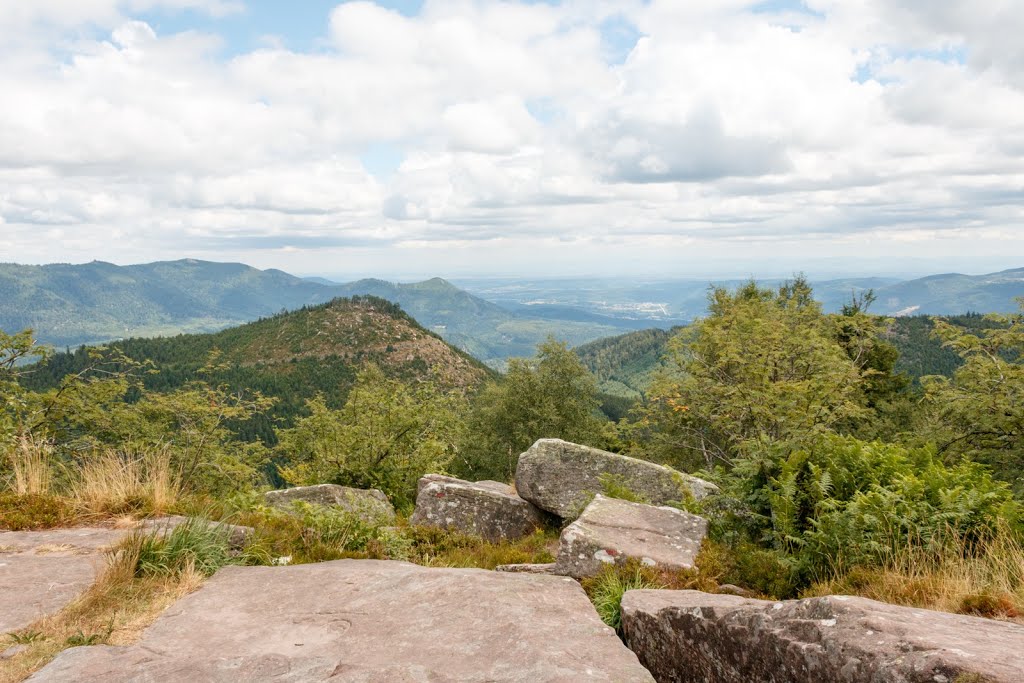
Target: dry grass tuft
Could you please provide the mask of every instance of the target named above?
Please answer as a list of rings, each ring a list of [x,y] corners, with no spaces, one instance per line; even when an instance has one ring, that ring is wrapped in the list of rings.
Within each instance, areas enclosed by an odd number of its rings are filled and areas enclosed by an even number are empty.
[[[107,515],[120,515],[140,510],[155,514],[165,513],[176,504],[182,493],[180,473],[173,467],[169,450],[165,448],[136,450],[130,448],[121,450],[107,449],[98,451],[81,465],[71,493],[78,509],[86,514]]]
[[[989,541],[973,546],[956,537],[951,538],[943,552],[935,553],[911,546],[895,554],[882,568],[855,568],[839,578],[816,584],[803,593],[805,597],[833,594],[852,594],[891,603],[994,618],[1024,621],[1024,542],[1008,528],[1000,528]]]
[[[52,490],[55,478],[53,445],[34,436],[20,436],[8,452],[8,458],[13,475],[12,488],[18,495],[46,495]]]

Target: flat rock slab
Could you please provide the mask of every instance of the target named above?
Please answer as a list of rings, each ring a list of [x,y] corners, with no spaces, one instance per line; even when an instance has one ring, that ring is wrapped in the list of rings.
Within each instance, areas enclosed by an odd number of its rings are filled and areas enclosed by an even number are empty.
[[[391,561],[343,560],[286,567],[227,567],[197,591],[172,606],[130,647],[92,646],[66,650],[29,680],[94,682],[145,681],[177,682],[210,681],[339,681],[369,683],[414,682],[553,682],[604,681],[622,683],[654,681],[637,659],[600,620],[576,581],[562,577],[505,574],[473,569],[438,569]]]
[[[129,531],[103,528],[75,528],[39,531],[0,532],[0,634],[23,629],[38,619],[57,612],[88,589],[104,566],[103,551],[121,540]]]
[[[413,524],[434,526],[446,529],[453,529],[479,536],[491,542],[520,539],[543,527],[547,517],[539,508],[519,497],[511,486],[495,481],[470,482],[439,475],[428,475],[419,481],[415,511],[409,522]]]
[[[535,505],[564,519],[576,519],[594,495],[604,490],[603,477],[611,477],[617,485],[623,486],[652,504],[659,505],[682,501],[689,497],[699,500],[719,491],[716,485],[661,465],[555,439],[540,439],[518,458],[515,481],[518,494]]]
[[[607,564],[622,564],[632,557],[645,565],[674,570],[693,568],[703,540],[707,532],[707,521],[701,517],[674,508],[653,506],[605,497],[598,494],[586,508],[578,519],[564,529],[561,535],[555,573],[580,578],[595,575]]]
[[[687,591],[628,590],[622,602],[622,622],[626,641],[659,682],[703,681],[707,683],[817,683],[825,680],[848,683],[952,683],[956,681],[983,681],[987,683],[1018,683],[1024,680],[1024,626],[980,618],[898,606],[857,597],[835,596],[780,602],[756,600],[736,596]]]
[[[361,489],[332,484],[322,484],[269,491],[264,494],[265,503],[275,507],[287,507],[297,501],[323,506],[336,507],[357,515],[369,523],[381,525],[393,524],[395,517],[395,509],[385,494],[378,489]]]

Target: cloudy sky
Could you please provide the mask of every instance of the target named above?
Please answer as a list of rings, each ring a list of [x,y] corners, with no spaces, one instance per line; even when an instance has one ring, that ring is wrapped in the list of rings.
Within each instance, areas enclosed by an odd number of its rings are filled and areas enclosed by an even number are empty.
[[[634,0],[499,1],[495,0],[281,1],[273,0],[0,0],[0,260],[28,263],[101,260],[125,263],[184,257],[233,260],[305,274],[406,276],[615,274],[696,276],[745,274],[982,272],[1024,265],[1024,4],[1018,0]]]

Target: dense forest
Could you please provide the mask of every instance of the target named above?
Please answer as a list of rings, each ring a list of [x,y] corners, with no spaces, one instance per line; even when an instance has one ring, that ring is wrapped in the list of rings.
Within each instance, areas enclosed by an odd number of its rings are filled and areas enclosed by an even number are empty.
[[[470,479],[510,480],[518,455],[540,437],[560,437],[699,473],[720,485],[722,493],[699,503],[679,501],[712,519],[712,545],[721,562],[723,577],[777,598],[826,589],[882,596],[882,588],[972,567],[971,591],[1024,607],[1024,572],[1010,570],[1020,558],[1024,451],[1024,313],[942,319],[889,319],[869,314],[870,295],[854,299],[837,314],[825,314],[806,281],[799,278],[772,289],[750,282],[736,290],[712,289],[706,317],[683,329],[638,333],[573,350],[551,339],[531,358],[513,359],[499,377],[420,327],[393,304],[375,299],[340,300],[211,335],[128,341],[101,348],[53,355],[36,345],[29,331],[0,336],[0,426],[7,476],[16,490],[26,490],[25,453],[61,465],[55,478],[74,478],[104,456],[139,462],[157,453],[173,470],[182,490],[225,501],[272,484],[336,483],[379,488],[408,511],[419,475],[437,470]],[[609,420],[604,388],[614,381],[635,391]]]

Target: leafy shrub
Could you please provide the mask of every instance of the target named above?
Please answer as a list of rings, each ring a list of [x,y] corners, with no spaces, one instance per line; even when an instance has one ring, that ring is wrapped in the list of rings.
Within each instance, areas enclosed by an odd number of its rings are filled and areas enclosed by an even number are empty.
[[[332,409],[322,395],[307,402],[309,415],[298,420],[293,428],[281,431],[279,449],[288,465],[281,468],[281,474],[287,481],[299,484],[335,483],[360,488],[376,488],[384,492],[400,509],[412,507],[418,479],[427,473],[444,471],[453,458],[463,425],[460,418],[464,401],[457,393],[443,393],[427,382],[412,387],[386,377],[378,367],[371,365],[362,371],[345,404],[340,410]]]
[[[265,563],[268,558],[290,556],[292,563],[317,562],[350,557],[365,550],[369,542],[379,534],[379,525],[368,523],[359,516],[339,508],[311,504],[296,500],[287,509],[273,508],[255,504],[237,514],[237,522],[256,528],[256,534],[246,549],[256,563]],[[253,501],[243,498],[235,498],[236,503],[246,505]]]
[[[72,512],[69,506],[63,499],[49,495],[35,494],[20,495],[9,493],[0,493],[0,528],[13,531],[24,530],[35,530],[59,527],[67,524],[72,518]]]
[[[792,572],[792,589],[844,573],[857,566],[881,567],[906,548],[920,548],[931,553],[945,553],[950,542],[971,554],[993,537],[1001,519],[1014,526],[1021,510],[1005,484],[995,481],[984,467],[967,461],[949,467],[938,459],[933,447],[914,448],[825,434],[799,448],[788,449],[785,445],[764,446],[759,453],[743,460],[722,479],[727,495],[707,505],[716,507],[721,521],[714,526],[715,537],[738,547],[749,542],[777,555],[749,552],[745,561],[760,568],[740,572],[750,578],[762,573],[766,580],[757,589],[769,594],[785,593],[785,572]]]

